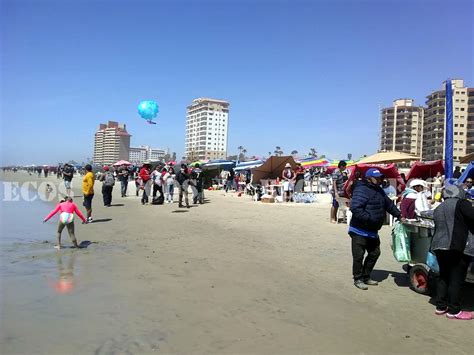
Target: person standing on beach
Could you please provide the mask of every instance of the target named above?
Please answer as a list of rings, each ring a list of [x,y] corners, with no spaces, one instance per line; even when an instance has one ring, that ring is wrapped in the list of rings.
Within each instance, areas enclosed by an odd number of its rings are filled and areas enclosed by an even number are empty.
[[[172,166],[170,166],[165,170],[167,170],[164,175],[163,177],[165,193],[165,199],[166,203],[173,203],[174,185],[174,183],[176,175],[174,174],[174,170]]]
[[[119,170],[118,173],[119,180],[121,184],[121,197],[126,197],[127,190],[129,178],[129,172],[128,168],[124,163]]]
[[[74,170],[72,166],[70,164],[66,163],[65,163],[63,168],[63,172],[62,173],[66,190],[66,194],[69,196],[72,196],[71,191],[71,184],[73,177]]]
[[[140,168],[139,176],[142,182],[143,186],[143,192],[141,201],[142,205],[148,204],[151,187],[152,182],[150,172],[151,165],[148,163],[144,163],[141,169]]]
[[[83,205],[85,207],[87,214],[87,222],[90,223],[93,221],[92,216],[92,200],[94,196],[94,186],[95,178],[92,172],[92,167],[89,163],[85,167],[86,174],[84,175],[82,187],[83,197],[84,198]]]
[[[354,185],[351,206],[352,216],[348,233],[352,239],[353,275],[354,285],[361,290],[367,290],[368,286],[375,286],[379,283],[371,279],[371,273],[380,255],[380,243],[378,232],[382,226],[386,218],[386,211],[397,218],[401,218],[401,213],[395,205],[393,201],[387,196],[381,186],[383,175],[377,168],[370,168],[365,174],[365,180],[361,181]],[[367,251],[367,255],[364,261],[364,256]]]
[[[194,187],[193,188],[193,203],[196,204],[199,202],[199,204],[203,204],[203,184],[202,171],[199,164],[196,164],[195,168],[192,171],[191,178],[193,182]]]
[[[189,177],[188,170],[186,164],[182,164],[181,167],[180,171],[176,174],[176,180],[178,184],[179,192],[179,207],[185,207],[182,205],[183,195],[184,195],[185,202],[187,208],[190,208],[189,204],[188,195]]]
[[[292,196],[294,189],[294,185],[295,173],[292,169],[291,163],[287,163],[282,173],[282,176],[284,196],[283,197],[285,202],[290,202],[292,198]]]
[[[431,249],[436,256],[439,266],[439,278],[436,283],[436,315],[446,315],[447,319],[460,320],[474,320],[473,312],[461,310],[461,290],[466,278],[468,269],[474,255],[474,209],[472,203],[466,199],[466,194],[462,186],[448,185],[443,192],[444,201],[434,211],[435,230],[431,244]]]
[[[88,222],[82,213],[77,207],[77,206],[69,196],[66,196],[65,199],[60,202],[53,211],[52,211],[44,218],[43,223],[47,222],[51,218],[59,211],[60,215],[57,232],[57,245],[54,247],[57,249],[61,249],[61,235],[64,227],[67,227],[68,232],[71,239],[75,248],[79,248],[75,235],[74,222],[73,218],[75,213],[80,217],[84,224]]]
[[[151,175],[153,183],[153,189],[152,194],[153,200],[155,200],[157,192],[161,193],[160,194],[159,199],[163,199],[164,201],[163,188],[163,182],[162,175],[161,166],[159,163],[155,168]]]
[[[297,166],[295,170],[295,189],[294,187],[295,192],[299,193],[304,192],[305,182],[305,170],[301,163],[297,163]]]
[[[103,168],[104,172],[101,175],[99,179],[102,183],[102,190],[104,206],[106,207],[110,207],[111,205],[113,188],[115,184],[115,178],[113,174],[110,170],[108,166],[104,166]]]
[[[333,198],[331,210],[331,223],[338,223],[337,214],[339,207],[339,203],[346,203],[347,199],[346,194],[344,190],[344,186],[346,182],[349,178],[349,172],[346,168],[347,164],[343,159],[338,164],[338,169],[334,172],[333,177],[333,185],[332,190]]]

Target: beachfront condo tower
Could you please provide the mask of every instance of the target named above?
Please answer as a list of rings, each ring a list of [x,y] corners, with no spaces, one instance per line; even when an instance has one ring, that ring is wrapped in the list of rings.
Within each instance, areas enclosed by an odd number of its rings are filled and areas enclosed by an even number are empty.
[[[381,109],[381,134],[380,151],[395,151],[411,154],[420,157],[422,149],[422,135],[424,111],[422,107],[418,106],[414,106],[414,99],[398,99],[393,102],[393,106]]]
[[[463,80],[457,79],[452,80],[453,102],[453,129],[454,133],[453,150],[454,161],[458,161],[464,156],[474,152],[474,88],[465,88]],[[427,96],[425,118],[423,144],[423,159],[428,161],[433,160],[444,159],[445,133],[446,112],[445,105],[445,82],[443,82],[442,90],[434,91]]]
[[[131,135],[127,132],[125,124],[121,124],[110,120],[107,124],[100,124],[98,129],[95,134],[94,147],[94,156],[93,160],[94,164],[103,165],[110,165],[120,160],[129,160],[130,140]]]
[[[187,107],[186,122],[185,154],[187,159],[191,161],[214,159],[226,159],[227,155],[227,140],[229,117],[229,103],[226,101],[208,98],[197,98]]]

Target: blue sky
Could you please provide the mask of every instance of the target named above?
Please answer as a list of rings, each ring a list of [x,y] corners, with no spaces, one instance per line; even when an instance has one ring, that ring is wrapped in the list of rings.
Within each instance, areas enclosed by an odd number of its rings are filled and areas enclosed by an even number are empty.
[[[112,120],[126,123],[134,145],[147,144],[156,147],[169,148],[181,157],[184,150],[185,108],[194,98],[206,96],[230,101],[229,154],[236,154],[238,145],[243,145],[250,155],[265,156],[279,144],[286,154],[295,149],[304,155],[312,147],[332,158],[344,158],[350,152],[355,157],[376,152],[378,146],[379,106],[388,106],[396,98],[411,97],[420,103],[447,78],[463,78],[468,86],[473,87],[473,2],[443,1],[185,1],[32,1],[2,1],[1,34],[2,163],[49,164],[72,159],[80,161],[92,156],[94,132],[100,122]],[[136,106],[141,99],[154,99],[161,105],[157,126],[148,125],[137,115]]]

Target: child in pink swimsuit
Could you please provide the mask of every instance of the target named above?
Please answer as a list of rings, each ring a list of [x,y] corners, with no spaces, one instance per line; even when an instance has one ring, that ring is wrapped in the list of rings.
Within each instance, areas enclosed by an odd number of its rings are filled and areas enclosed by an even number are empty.
[[[87,222],[84,216],[77,206],[70,197],[65,197],[65,199],[60,202],[53,211],[50,212],[45,218],[43,222],[44,223],[46,222],[57,213],[60,212],[60,215],[57,232],[57,244],[54,248],[61,249],[61,234],[65,226],[67,227],[69,235],[73,243],[74,247],[79,248],[75,235],[74,230],[74,212],[82,219],[83,223],[87,223]]]

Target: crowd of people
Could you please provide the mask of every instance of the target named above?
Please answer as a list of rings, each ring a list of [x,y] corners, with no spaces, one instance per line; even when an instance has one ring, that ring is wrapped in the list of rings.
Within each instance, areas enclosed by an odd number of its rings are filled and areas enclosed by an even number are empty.
[[[472,312],[461,309],[460,291],[474,256],[474,194],[473,179],[469,176],[462,182],[458,180],[447,184],[441,172],[429,179],[412,179],[408,182],[401,173],[402,185],[399,180],[395,185],[377,168],[371,168],[362,173],[356,171],[352,177],[345,161],[340,161],[337,168],[330,177],[332,198],[330,222],[339,223],[338,209],[343,208],[351,214],[345,216],[351,241],[353,285],[363,291],[379,284],[372,277],[372,273],[381,253],[379,233],[389,214],[402,223],[419,219],[431,214],[435,226],[430,250],[436,256],[439,266],[439,277],[436,283],[436,315],[445,315],[450,319],[468,320],[473,318]],[[139,169],[125,165],[114,167],[104,166],[94,175],[91,164],[85,166],[82,181],[83,205],[86,211],[85,217],[72,200],[71,182],[77,169],[66,163],[56,172],[63,181],[68,195],[44,218],[44,223],[56,214],[60,214],[57,232],[57,248],[61,248],[61,232],[66,228],[75,247],[79,247],[74,231],[74,214],[85,223],[93,223],[92,208],[95,180],[100,181],[104,207],[112,207],[112,194],[116,181],[120,182],[121,198],[127,197],[128,183],[135,181],[136,196],[141,196],[141,203],[159,205],[174,202],[174,190],[178,189],[178,207],[190,208],[188,190],[191,186],[193,204],[204,203],[204,185],[201,167],[197,164],[191,168],[182,163],[177,170],[174,165],[144,163]],[[324,176],[325,172],[304,169],[299,163],[294,169],[288,162],[277,180],[281,187],[283,201],[292,202],[294,192],[303,192],[312,178]],[[252,171],[235,172],[232,168],[221,172],[219,177],[226,192],[252,183]],[[453,175],[458,178],[463,172],[457,167]],[[42,173],[47,176],[48,172],[43,169]]]

